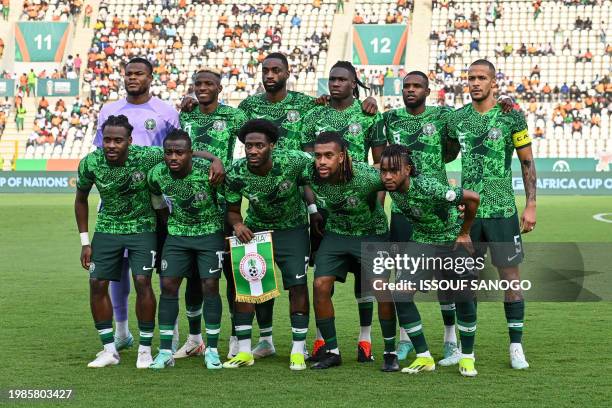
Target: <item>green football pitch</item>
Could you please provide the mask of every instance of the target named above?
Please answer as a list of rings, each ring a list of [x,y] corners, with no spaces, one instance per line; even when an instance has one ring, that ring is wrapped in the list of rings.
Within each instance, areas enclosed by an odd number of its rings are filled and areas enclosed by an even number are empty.
[[[177,361],[177,366],[158,372],[135,369],[136,348],[122,352],[121,365],[106,369],[87,369],[86,365],[101,347],[89,311],[87,272],[79,266],[80,247],[70,195],[5,195],[0,196],[0,259],[2,283],[0,287],[0,347],[2,358],[0,366],[0,386],[5,397],[7,389],[74,389],[71,401],[41,403],[68,406],[148,407],[169,404],[177,406],[399,406],[610,406],[612,367],[610,345],[612,306],[605,302],[579,303],[527,303],[524,345],[531,368],[520,372],[509,369],[507,331],[501,303],[480,303],[476,347],[478,378],[461,378],[456,367],[440,367],[434,372],[415,376],[380,372],[382,341],[376,315],[373,326],[373,346],[377,361],[362,365],[356,362],[356,344],[358,332],[357,308],[352,292],[352,282],[337,286],[334,298],[339,341],[344,363],[341,367],[325,371],[291,372],[287,366],[291,340],[286,294],[277,301],[274,330],[277,355],[257,362],[253,367],[212,372],[205,369],[198,358]],[[611,197],[569,197],[547,196],[538,198],[538,227],[523,238],[528,242],[612,242],[612,223],[593,220],[593,215],[612,212]],[[440,358],[442,344],[442,325],[438,305],[423,302],[420,307],[428,340],[435,358]],[[225,307],[219,351],[226,355],[229,329],[228,313]],[[130,323],[131,333],[137,333],[132,290]],[[187,322],[181,305],[181,336],[187,335]],[[311,313],[309,344],[314,330],[314,313]],[[154,349],[159,344],[156,331]]]

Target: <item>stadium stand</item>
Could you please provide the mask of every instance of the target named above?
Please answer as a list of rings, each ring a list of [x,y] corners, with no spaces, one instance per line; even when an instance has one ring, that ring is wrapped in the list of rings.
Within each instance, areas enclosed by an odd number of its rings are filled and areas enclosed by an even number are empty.
[[[24,0],[23,5],[21,20],[34,21],[68,21],[72,17],[77,17],[80,13],[82,8],[83,2],[82,0],[57,0],[53,1],[37,0]]]
[[[355,16],[353,20],[353,24],[399,24],[408,22],[412,11],[414,7],[414,0],[383,0],[381,1],[369,0],[358,2],[355,7]]]

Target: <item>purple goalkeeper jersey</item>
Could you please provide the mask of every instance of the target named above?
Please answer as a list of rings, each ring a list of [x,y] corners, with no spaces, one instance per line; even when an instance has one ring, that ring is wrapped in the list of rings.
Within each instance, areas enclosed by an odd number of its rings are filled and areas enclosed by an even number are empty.
[[[102,126],[109,116],[122,114],[126,116],[131,124],[134,128],[132,134],[132,142],[134,145],[149,146],[162,146],[164,139],[168,133],[175,129],[180,129],[179,118],[178,112],[170,105],[158,98],[153,96],[149,101],[143,104],[129,104],[125,98],[115,102],[104,105],[99,114],[96,135],[93,142],[94,145],[100,148],[102,147]]]

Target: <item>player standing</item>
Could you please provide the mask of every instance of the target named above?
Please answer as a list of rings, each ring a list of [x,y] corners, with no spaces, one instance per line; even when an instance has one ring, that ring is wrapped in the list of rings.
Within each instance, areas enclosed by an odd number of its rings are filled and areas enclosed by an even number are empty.
[[[123,253],[128,249],[128,261],[132,272],[137,293],[136,311],[140,333],[140,343],[137,362],[137,368],[147,368],[152,361],[151,352],[151,341],[154,329],[156,301],[151,285],[151,273],[155,266],[156,254],[156,219],[146,181],[146,173],[163,159],[162,149],[131,145],[132,126],[124,115],[109,116],[102,125],[102,148],[88,154],[79,164],[75,210],[76,219],[82,242],[81,265],[90,272],[90,299],[93,318],[104,348],[87,367],[101,367],[119,364],[119,355],[116,348],[112,325],[113,311],[108,291],[109,281],[121,281],[129,278],[122,275]],[[88,194],[95,183],[104,204],[97,216],[95,233],[90,246],[88,235]]]
[[[432,177],[423,175],[418,176],[408,148],[393,143],[384,150],[381,161],[381,178],[395,205],[410,221],[413,226],[413,241],[425,245],[419,248],[430,257],[446,260],[470,255],[464,247],[472,249],[469,231],[475,217],[479,202],[478,193],[451,186]],[[418,357],[406,368],[401,371],[414,374],[423,371],[434,371],[435,363],[429,352],[423,331],[419,312],[412,298],[407,300],[399,298],[395,301],[400,325],[408,333]],[[456,302],[456,306],[462,353],[459,360],[460,373],[465,376],[475,376],[473,345],[476,331],[476,309],[471,293],[464,293]],[[437,279],[457,279],[461,276],[452,271],[435,271]],[[462,225],[457,219],[456,205],[465,205],[465,215]],[[424,278],[427,270],[416,271]]]
[[[486,243],[490,246],[493,265],[497,267],[501,279],[509,281],[520,281],[519,266],[524,257],[521,234],[531,232],[536,226],[536,172],[526,120],[522,112],[516,111],[504,114],[496,103],[494,92],[496,85],[495,67],[488,60],[476,60],[468,69],[468,83],[472,102],[449,115],[449,137],[456,139],[461,147],[462,173],[463,187],[478,192],[482,198],[476,220],[471,230],[471,238],[474,243]],[[504,310],[509,331],[511,367],[515,369],[524,369],[529,367],[522,348],[522,337],[525,305],[521,291],[508,289],[505,294]],[[512,184],[511,161],[515,149],[521,165],[522,175],[526,196],[526,206],[519,223]]]
[[[279,139],[279,129],[269,120],[256,119],[248,121],[239,132],[239,139],[245,146],[246,157],[235,162],[226,176],[226,198],[228,205],[228,220],[239,240],[246,243],[254,237],[253,232],[272,230],[274,258],[282,273],[283,287],[289,291],[290,315],[293,342],[290,358],[290,370],[302,370],[306,368],[304,352],[309,318],[309,304],[306,272],[308,268],[309,249],[308,218],[299,185],[304,170],[312,161],[308,154],[295,150],[275,150],[275,144]],[[234,322],[239,349],[235,357],[224,363],[225,368],[234,368],[253,365],[255,352],[251,350],[251,336],[255,305],[249,303],[235,302]],[[241,217],[241,205],[243,197],[249,200],[246,221]],[[309,205],[309,212],[313,212],[314,198]]]
[[[204,360],[207,369],[222,369],[217,347],[221,321],[222,304],[219,292],[219,280],[223,263],[224,246],[223,223],[223,212],[219,205],[217,189],[209,180],[210,162],[200,158],[191,158],[193,154],[191,140],[188,134],[181,130],[174,130],[164,139],[164,163],[157,164],[148,174],[149,187],[156,201],[160,202],[165,199],[170,209],[168,217],[168,235],[163,248],[160,273],[162,286],[159,306],[160,350],[150,368],[161,369],[175,364],[171,349],[173,327],[178,315],[178,292],[183,278],[191,278],[200,285],[203,298],[207,345]]]

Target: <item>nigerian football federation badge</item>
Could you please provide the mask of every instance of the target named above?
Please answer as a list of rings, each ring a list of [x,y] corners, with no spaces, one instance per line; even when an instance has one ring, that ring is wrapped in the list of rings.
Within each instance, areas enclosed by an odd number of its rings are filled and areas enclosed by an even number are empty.
[[[214,130],[218,131],[222,131],[226,129],[226,122],[222,120],[215,120],[212,126]]]
[[[156,122],[154,119],[150,118],[146,120],[145,119],[144,125],[145,129],[150,130],[154,130],[156,127]]]
[[[138,171],[132,174],[132,180],[135,184],[136,183],[142,182],[145,178],[145,174],[142,172]]]
[[[292,185],[291,181],[287,180],[285,180],[280,184],[279,189],[282,192],[290,189]]]
[[[436,126],[432,123],[428,123],[424,125],[422,131],[425,135],[429,136],[433,135],[436,131]]]
[[[204,192],[199,192],[194,195],[194,201],[197,202],[203,201],[207,198],[207,194]]]
[[[412,215],[416,218],[420,218],[422,216],[422,212],[420,208],[416,207],[412,207],[410,210]]]
[[[346,202],[349,207],[356,207],[358,203],[358,199],[354,196],[352,197],[347,198]]]
[[[348,128],[348,132],[354,135],[361,133],[362,129],[362,125],[359,123],[351,123]]]
[[[291,110],[287,112],[287,121],[293,123],[294,123],[300,120],[300,114],[298,111],[294,110]]]
[[[488,138],[492,140],[496,140],[500,138],[502,135],[502,131],[498,128],[491,128],[489,132],[488,133]]]

